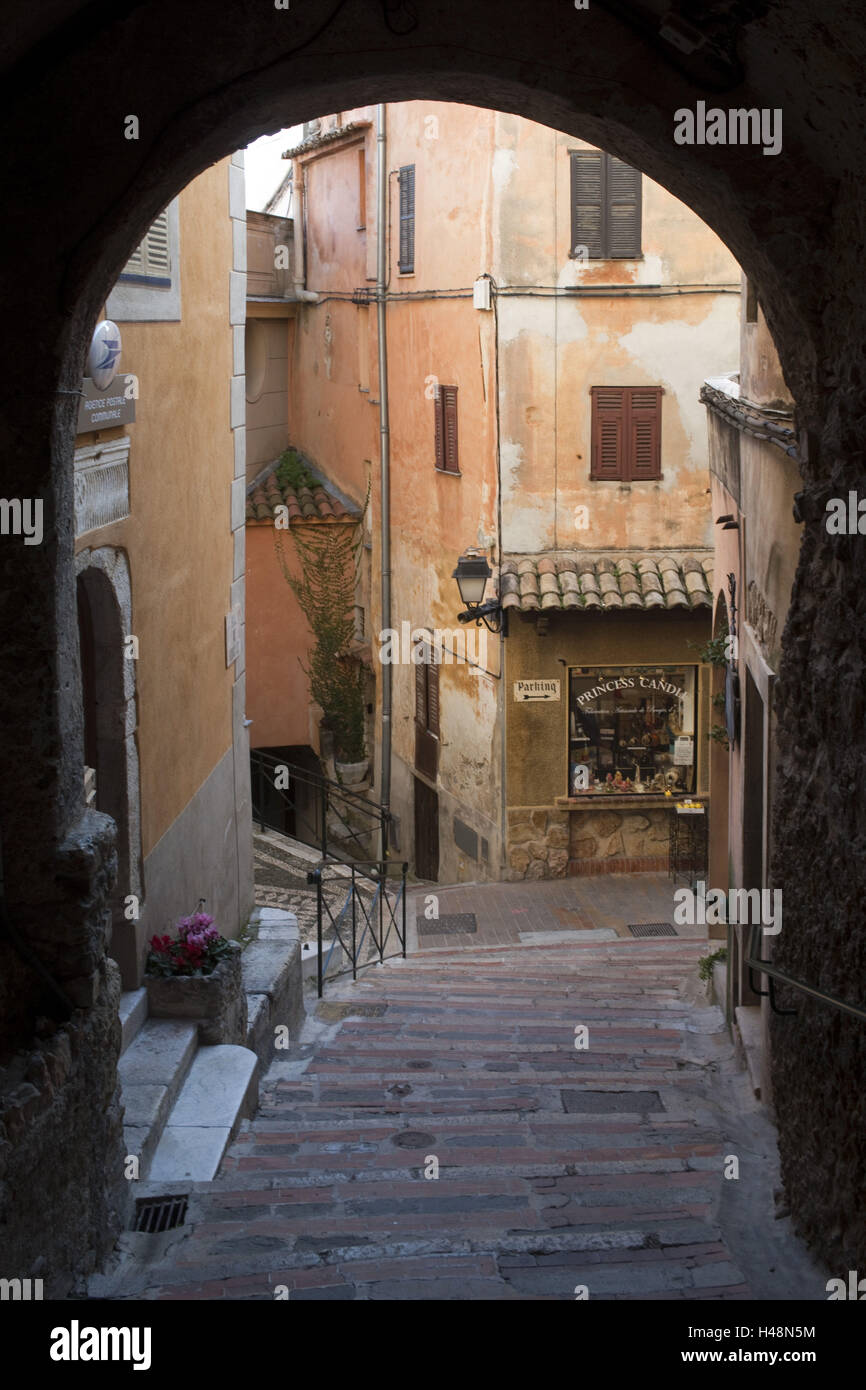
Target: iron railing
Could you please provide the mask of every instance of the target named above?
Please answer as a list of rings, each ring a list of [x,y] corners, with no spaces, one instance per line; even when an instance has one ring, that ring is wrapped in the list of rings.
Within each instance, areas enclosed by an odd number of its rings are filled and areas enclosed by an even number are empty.
[[[252,816],[261,826],[289,835],[317,849],[324,859],[370,862],[371,851],[387,856],[390,837],[390,813],[351,788],[331,780],[314,770],[289,763],[277,756],[257,749],[250,752]]]
[[[357,978],[358,970],[372,964],[380,964],[398,954],[406,958],[406,889],[407,863],[369,860],[363,863],[355,861],[348,865],[321,864],[307,874],[307,880],[317,890],[317,995],[322,998],[324,982],[336,950],[349,962],[343,969],[334,968],[331,979],[351,971],[353,980]],[[389,892],[389,876],[394,870],[401,874],[396,893]],[[327,947],[326,955],[323,929],[325,918],[333,935]],[[333,906],[326,891],[331,885],[338,891]],[[385,955],[392,933],[398,949]],[[341,955],[335,965],[341,965]]]
[[[776,1003],[775,982],[778,981],[822,1003],[866,1022],[866,1008],[851,1004],[826,991],[817,988],[793,977],[783,970],[769,962],[762,960],[756,945],[758,926],[753,926],[750,934],[749,949],[744,961],[749,971],[749,983],[755,994],[769,998],[773,1012],[780,1015],[794,1015],[799,1011],[792,1009],[782,1009]],[[754,976],[755,971],[768,976],[768,990],[760,990]]]

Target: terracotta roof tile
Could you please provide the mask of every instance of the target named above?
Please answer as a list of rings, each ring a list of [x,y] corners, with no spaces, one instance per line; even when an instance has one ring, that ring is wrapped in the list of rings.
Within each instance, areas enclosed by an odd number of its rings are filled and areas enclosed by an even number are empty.
[[[276,471],[272,471],[266,478],[248,490],[245,519],[249,522],[272,522],[276,515],[276,506],[287,506],[289,523],[302,520],[326,520],[348,518],[356,519],[361,515],[359,510],[347,508],[321,485],[315,482],[312,488],[303,485],[293,490],[288,484],[281,488],[277,480]]]
[[[633,555],[593,552],[561,552],[532,556],[511,555],[503,558],[500,576],[500,593],[503,608],[524,611],[602,609],[606,610],[670,608],[712,608],[713,562],[712,551],[688,552],[640,552]]]

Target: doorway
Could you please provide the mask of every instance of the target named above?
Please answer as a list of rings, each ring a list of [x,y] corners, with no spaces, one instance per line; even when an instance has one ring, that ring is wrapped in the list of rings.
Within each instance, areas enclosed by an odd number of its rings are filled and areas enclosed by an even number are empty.
[[[419,878],[437,882],[439,871],[439,817],[438,794],[417,776],[414,780],[415,862],[415,872]]]

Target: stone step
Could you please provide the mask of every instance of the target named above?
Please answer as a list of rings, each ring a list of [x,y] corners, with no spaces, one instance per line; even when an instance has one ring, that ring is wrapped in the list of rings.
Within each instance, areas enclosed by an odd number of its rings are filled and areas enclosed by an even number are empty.
[[[148,1016],[148,1001],[146,988],[142,988],[132,991],[126,991],[121,994],[118,1011],[122,1027],[122,1041],[121,1054],[125,1053],[140,1031]]]
[[[146,1178],[170,1112],[188,1074],[197,1050],[197,1028],[194,1022],[148,1018],[129,1047],[122,1055],[118,1065],[124,1108],[124,1137],[128,1154],[139,1157],[139,1178]]]
[[[238,1130],[242,1120],[254,1115],[258,1102],[258,1058],[250,1049],[234,1045],[213,1045],[199,1049],[169,1116],[150,1166],[149,1177],[151,1183],[170,1184],[210,1181],[215,1177],[228,1145]]]

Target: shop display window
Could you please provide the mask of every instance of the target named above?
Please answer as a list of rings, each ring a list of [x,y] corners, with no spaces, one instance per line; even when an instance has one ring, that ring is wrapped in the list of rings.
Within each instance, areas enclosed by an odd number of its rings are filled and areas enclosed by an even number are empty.
[[[652,667],[572,668],[569,673],[568,726],[568,795],[584,795],[615,792],[637,794],[668,791],[694,793],[696,772],[697,667],[684,665]]]

